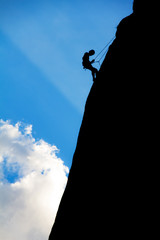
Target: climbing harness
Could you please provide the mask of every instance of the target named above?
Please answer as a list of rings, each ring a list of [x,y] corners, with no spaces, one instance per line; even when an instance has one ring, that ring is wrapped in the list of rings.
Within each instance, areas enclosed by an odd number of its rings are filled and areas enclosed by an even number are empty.
[[[94,63],[98,62],[96,63],[99,63],[100,66],[100,63],[103,58],[107,52],[108,50],[108,48],[107,48],[111,42],[115,39],[115,35],[105,46],[98,54],[95,58],[95,61],[99,56],[101,57],[96,61]],[[102,56],[100,56],[101,55],[102,53]]]

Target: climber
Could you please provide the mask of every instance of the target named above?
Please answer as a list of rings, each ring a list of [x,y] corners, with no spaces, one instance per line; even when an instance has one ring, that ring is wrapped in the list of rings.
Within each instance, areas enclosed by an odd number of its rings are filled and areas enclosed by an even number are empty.
[[[96,61],[94,60],[90,61],[89,58],[89,57],[94,55],[95,53],[95,51],[94,50],[90,50],[90,51],[85,53],[82,59],[82,64],[84,69],[88,69],[89,70],[92,72],[93,80],[93,82],[96,78],[96,75],[98,71],[97,69],[92,66],[92,62],[93,63]]]

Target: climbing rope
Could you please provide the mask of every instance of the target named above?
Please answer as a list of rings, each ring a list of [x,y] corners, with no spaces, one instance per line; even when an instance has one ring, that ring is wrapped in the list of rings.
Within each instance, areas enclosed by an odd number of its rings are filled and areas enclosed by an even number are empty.
[[[102,56],[99,58],[99,60],[95,61],[95,63],[98,62],[100,64],[100,62],[105,55],[107,53],[108,49],[106,49],[109,45],[115,39],[115,36],[105,45],[105,47],[98,53],[98,55],[95,57],[95,60],[102,54]],[[103,53],[103,51],[105,52]],[[105,50],[106,49],[106,50]],[[105,50],[105,51],[104,50]],[[103,53],[103,54],[102,54]]]

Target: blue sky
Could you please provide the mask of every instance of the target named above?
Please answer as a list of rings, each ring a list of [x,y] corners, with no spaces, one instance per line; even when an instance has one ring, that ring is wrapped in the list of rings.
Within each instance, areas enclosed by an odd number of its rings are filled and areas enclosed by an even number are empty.
[[[97,55],[105,45],[114,37],[117,26],[121,19],[132,12],[132,0],[58,0],[0,0],[0,182],[0,208],[5,209],[0,214],[0,236],[8,240],[21,239],[25,240],[34,239],[45,240],[48,235],[56,214],[57,208],[67,180],[68,168],[70,168],[84,109],[86,99],[92,85],[92,78],[90,72],[83,70],[81,62],[84,52],[94,49]],[[27,218],[33,212],[35,213],[31,220]],[[6,231],[6,226],[10,227],[10,231]]]
[[[86,98],[92,84],[92,80],[89,72],[83,70],[81,66],[81,59],[84,52],[94,48],[97,54],[110,39],[114,36],[118,22],[125,16],[131,13],[132,5],[132,0],[111,0],[113,1],[102,0],[96,1],[92,0],[79,1],[63,0],[59,1],[49,0],[0,0],[0,118],[5,120],[9,119],[14,122],[21,121],[33,125],[35,138],[42,138],[51,143],[56,145],[60,150],[60,155],[64,160],[68,166],[70,166],[83,113]]]

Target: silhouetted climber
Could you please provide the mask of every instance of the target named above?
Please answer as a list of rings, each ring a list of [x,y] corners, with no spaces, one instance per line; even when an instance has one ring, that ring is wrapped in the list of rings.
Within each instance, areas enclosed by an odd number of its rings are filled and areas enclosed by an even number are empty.
[[[95,53],[95,51],[94,50],[90,50],[90,51],[85,53],[82,59],[82,64],[84,69],[87,69],[91,71],[92,72],[93,80],[93,82],[96,78],[96,75],[98,71],[97,69],[92,66],[92,62],[93,63],[95,62],[94,58],[91,62],[89,59],[89,57],[94,55]]]

